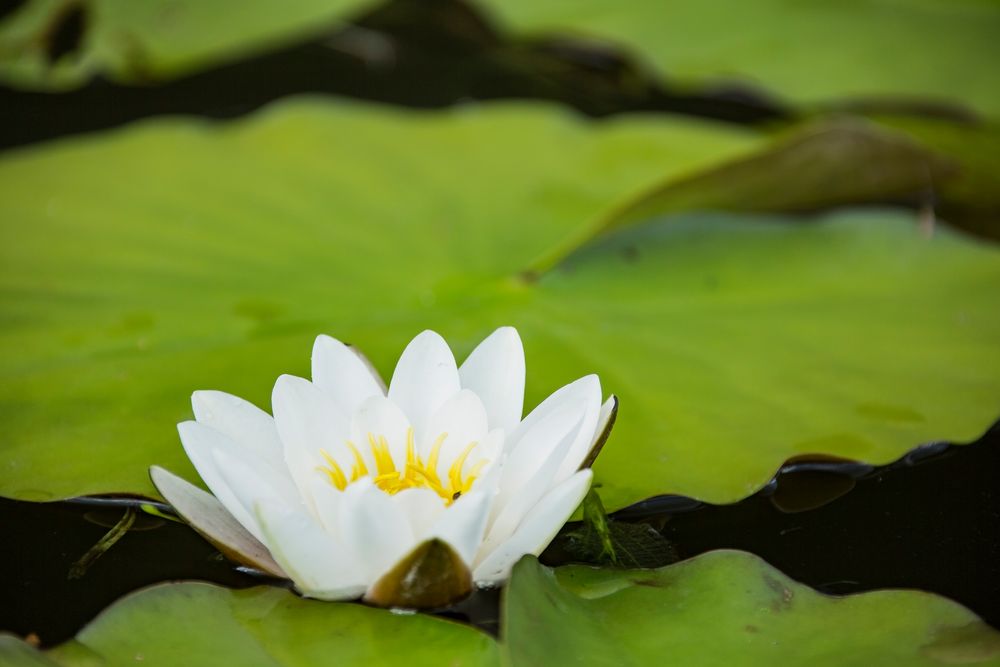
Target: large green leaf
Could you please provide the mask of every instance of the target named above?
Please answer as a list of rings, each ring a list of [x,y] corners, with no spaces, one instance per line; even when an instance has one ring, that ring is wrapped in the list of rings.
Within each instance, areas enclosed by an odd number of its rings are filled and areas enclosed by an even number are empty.
[[[797,0],[714,0],[665,3],[659,0],[613,3],[591,0],[477,0],[494,11],[509,29],[527,34],[575,32],[593,38],[605,38],[635,51],[636,55],[655,64],[665,74],[683,82],[728,78],[758,83],[795,101],[814,102],[845,96],[919,96],[956,101],[995,116],[1000,112],[1000,86],[996,85],[994,72],[984,64],[1000,60],[1000,4],[986,0],[923,0],[914,3],[897,0],[858,0],[851,2],[804,2]]]
[[[756,557],[740,552],[714,552],[659,570],[605,570],[576,566],[551,571],[528,557],[517,565],[503,601],[500,649],[513,667],[555,664],[604,665],[646,665],[665,660],[684,665],[766,664],[885,665],[1000,664],[1000,635],[967,610],[948,600],[917,591],[885,591],[831,599],[792,581]],[[122,598],[90,623],[72,640],[43,654],[10,636],[0,636],[0,660],[12,667],[141,664],[156,665],[259,665],[269,667],[324,664],[369,665],[404,663],[411,665],[499,665],[498,644],[476,629],[423,614],[401,615],[356,604],[308,601],[274,587],[232,591],[201,582],[157,585]]]
[[[122,598],[91,622],[71,641],[49,652],[48,657],[65,666],[144,664],[155,665],[274,667],[321,665],[375,665],[403,663],[418,666],[452,665],[466,667],[499,665],[495,640],[468,626],[422,614],[402,615],[349,603],[333,603],[305,600],[279,588],[261,588],[233,591],[201,582],[157,585]],[[7,640],[8,645],[0,644],[0,658],[6,650],[25,666],[45,663],[28,661],[29,652]]]
[[[696,665],[851,665],[910,666],[955,664],[1000,665],[1000,635],[969,611],[948,600],[918,591],[883,591],[838,598],[827,597],[793,581],[754,556],[741,552],[719,551],[657,570],[613,571],[576,566],[550,571],[528,557],[516,565],[505,599],[503,636],[512,667],[557,664],[624,666],[659,664]]]
[[[800,212],[925,194],[939,184],[949,182],[956,176],[957,166],[900,133],[887,131],[857,118],[820,121],[795,130],[746,157],[727,162],[686,178],[668,177],[663,183],[614,209],[588,227],[584,226],[532,266],[538,271],[544,271],[563,260],[588,240],[620,228],[679,211],[700,210],[766,212]]]
[[[1000,123],[962,123],[941,119],[883,114],[875,117],[878,121],[908,135],[939,155],[945,156],[958,168],[954,176],[935,184],[933,192],[939,204],[942,216],[949,221],[961,224],[962,228],[993,239],[1000,239]]]
[[[0,494],[38,500],[109,491],[152,493],[145,470],[155,462],[195,480],[172,426],[188,416],[191,390],[217,387],[267,406],[272,381],[283,371],[307,375],[310,341],[322,331],[359,344],[386,375],[408,339],[424,327],[437,328],[464,354],[496,325],[514,324],[522,331],[528,356],[529,406],[563,383],[592,371],[623,400],[617,426],[595,469],[611,509],[662,491],[684,493],[719,502],[737,499],[759,487],[788,456],[816,452],[884,462],[929,439],[972,440],[996,417],[1000,378],[1000,312],[994,307],[1000,279],[1000,252],[946,232],[924,239],[907,214],[867,211],[804,224],[778,219],[692,216],[634,228],[580,254],[534,283],[518,277],[522,269],[626,196],[754,147],[757,141],[730,129],[673,120],[633,118],[593,125],[549,108],[525,105],[462,109],[444,114],[414,114],[306,100],[285,104],[236,126],[161,120],[106,135],[17,152],[0,159],[0,290],[0,415],[5,425]]]
[[[232,0],[140,0],[29,0],[0,26],[0,81],[32,88],[60,88],[76,86],[99,74],[116,80],[140,83],[175,76],[211,64],[227,61],[329,26],[335,20],[368,4],[360,0],[287,0],[281,3]],[[66,42],[61,48],[54,44],[58,41]]]
[[[56,667],[58,664],[47,657],[40,651],[31,645],[13,635],[5,633],[0,633],[0,663],[6,667]]]

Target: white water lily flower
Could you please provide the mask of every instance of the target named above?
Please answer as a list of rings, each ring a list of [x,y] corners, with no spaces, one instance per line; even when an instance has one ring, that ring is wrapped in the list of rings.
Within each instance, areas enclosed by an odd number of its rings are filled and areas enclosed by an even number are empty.
[[[433,539],[449,546],[481,586],[502,581],[520,556],[540,553],[579,504],[590,486],[592,454],[608,434],[617,403],[613,396],[603,405],[598,377],[589,375],[554,392],[522,421],[525,372],[523,348],[516,330],[505,326],[486,338],[459,368],[445,340],[430,330],[413,338],[397,364],[387,391],[370,364],[352,348],[326,335],[316,339],[312,359],[312,381],[284,374],[276,381],[272,396],[273,417],[238,397],[215,391],[195,391],[192,400],[196,420],[178,424],[183,447],[205,483],[234,519],[261,542],[303,595],[327,600],[352,599],[366,593],[419,546]]]

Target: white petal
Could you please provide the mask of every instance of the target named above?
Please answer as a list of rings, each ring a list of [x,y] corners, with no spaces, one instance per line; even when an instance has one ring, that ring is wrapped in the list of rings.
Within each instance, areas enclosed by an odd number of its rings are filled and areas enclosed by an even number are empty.
[[[178,424],[178,431],[185,451],[204,482],[216,497],[241,525],[260,540],[260,530],[251,512],[247,510],[221,473],[212,453],[217,450],[225,451],[237,456],[245,455],[238,445],[219,432],[198,422],[189,421]],[[274,478],[274,486],[282,487],[282,482]]]
[[[438,518],[445,510],[445,502],[437,493],[425,488],[409,488],[401,491],[391,497],[392,502],[396,505],[405,516],[414,534],[415,542],[419,544],[427,539],[428,532]]]
[[[326,475],[317,470],[310,481],[310,493],[313,500],[312,510],[316,519],[320,522],[328,534],[336,538],[339,536],[340,527],[339,520],[339,507],[343,493],[332,485]]]
[[[412,530],[403,512],[392,502],[390,497],[372,484],[371,478],[367,477],[349,485],[343,494],[340,506],[341,539],[353,549],[357,560],[365,569],[366,581],[373,583],[416,546]]]
[[[384,380],[375,366],[367,356],[356,346],[347,345],[348,349],[357,357],[368,370],[378,385],[380,392],[383,396],[387,394],[387,386]]]
[[[418,443],[423,441],[427,424],[432,415],[447,400],[460,390],[458,372],[452,352],[441,336],[432,331],[424,331],[413,339],[404,351],[396,367],[389,386],[388,397],[402,409],[415,429]]]
[[[556,448],[532,470],[528,477],[519,477],[516,472],[512,474],[511,458],[518,453],[517,449],[505,462],[496,503],[492,507],[489,527],[480,553],[488,553],[495,549],[512,535],[535,506],[557,483],[554,477],[567,452],[574,442],[578,434],[580,422],[579,416],[576,425],[564,433]]]
[[[288,494],[279,492],[266,478],[266,468],[254,463],[253,459],[241,458],[230,451],[220,448],[214,448],[211,453],[216,469],[248,516],[254,517],[254,508],[257,502],[262,501],[285,507],[287,511],[298,510],[302,506],[297,493]],[[259,525],[255,524],[253,534],[260,540],[262,535]]]
[[[501,479],[505,455],[503,449],[503,429],[494,429],[486,437],[473,451],[466,462],[462,476],[467,478],[472,473],[471,469],[482,461],[486,463],[480,467],[474,480],[470,491],[477,491],[485,493],[489,498],[489,502],[491,509],[497,501],[499,484]],[[486,524],[489,526],[489,517]]]
[[[385,438],[397,471],[403,470],[406,459],[408,433],[411,425],[403,411],[393,401],[381,396],[374,396],[364,401],[354,414],[351,423],[351,440],[367,462],[369,473],[375,476],[376,472],[375,462],[369,440],[373,436],[377,442],[379,438]]]
[[[291,375],[282,375],[276,382],[272,395],[272,404],[276,426],[282,442],[286,465],[308,505],[313,502],[309,491],[316,468],[325,464],[320,451],[325,450],[350,470],[351,459],[346,451],[346,442],[350,433],[348,419],[330,396],[306,380]]]
[[[488,422],[486,410],[478,396],[470,390],[462,390],[445,402],[434,414],[428,423],[426,440],[421,444],[420,453],[426,462],[434,441],[441,436],[447,434],[439,451],[437,472],[444,480],[453,461],[472,443],[478,443],[484,439],[488,431]]]
[[[485,404],[491,428],[503,428],[509,433],[513,431],[522,418],[525,380],[525,360],[522,342],[514,327],[501,327],[481,342],[473,351],[459,369],[461,385],[475,392]]]
[[[463,475],[468,475],[473,467],[481,461],[487,461],[480,471],[475,484],[477,488],[484,484],[489,484],[494,493],[499,480],[499,470],[504,457],[504,430],[499,428],[491,431],[483,438],[469,456],[463,469]],[[488,482],[487,478],[497,478],[492,482]],[[493,474],[495,470],[497,474]]]
[[[592,374],[581,378],[562,387],[551,394],[529,413],[514,431],[509,434],[508,446],[516,444],[520,438],[538,422],[546,417],[548,413],[557,408],[566,402],[584,402],[590,404],[596,399],[597,405],[595,412],[600,409],[600,398],[601,394],[599,378]]]
[[[557,482],[562,481],[577,471],[589,452],[592,444],[602,401],[600,382],[596,375],[588,375],[561,388],[547,398],[526,417],[512,436],[509,446],[516,446],[520,439],[550,412],[557,409],[566,402],[582,402],[585,407],[585,415],[576,440],[570,448],[563,463],[555,476]]]
[[[150,466],[150,477],[159,492],[182,518],[193,528],[230,559],[279,578],[287,578],[286,574],[272,558],[267,548],[240,524],[215,496],[158,466]]]
[[[497,582],[508,577],[512,566],[524,555],[529,554],[536,555],[540,554],[579,505],[590,486],[593,474],[589,469],[578,472],[550,492],[533,508],[516,531],[510,538],[482,560],[474,570],[474,580],[479,584],[488,584]]]
[[[602,398],[600,386],[595,375],[593,387],[586,415],[582,424],[579,435],[565,458],[562,465],[555,475],[555,481],[559,483],[567,479],[578,471],[588,456],[596,439],[599,435],[598,426],[600,419],[602,407]]]
[[[490,507],[491,494],[483,490],[473,490],[454,501],[438,518],[425,536],[420,541],[433,537],[439,537],[450,545],[468,566],[472,564],[483,537]]]
[[[315,340],[312,356],[312,378],[315,385],[328,392],[341,407],[345,414],[352,414],[364,400],[372,396],[385,396],[381,381],[374,376],[372,371],[354,350],[332,337],[321,335]]]
[[[515,494],[519,494],[527,479],[536,479],[547,488],[554,486],[553,479],[567,455],[575,444],[587,416],[588,404],[579,397],[569,396],[564,399],[553,402],[539,418],[533,420],[529,428],[520,430],[521,436],[513,447],[507,445],[507,454],[500,486],[500,503],[507,503]],[[543,467],[552,471],[549,476],[537,477],[536,472]]]
[[[196,420],[226,435],[237,444],[243,446],[254,456],[276,467],[283,468],[284,464],[281,443],[271,415],[245,400],[233,395],[219,391],[200,390],[193,393],[191,403]]]
[[[349,549],[324,532],[320,525],[306,513],[301,511],[290,511],[279,505],[262,502],[255,507],[255,514],[262,528],[265,542],[275,560],[293,580],[298,590],[307,596],[327,600],[345,600],[359,597],[367,587],[360,565],[353,559]]]

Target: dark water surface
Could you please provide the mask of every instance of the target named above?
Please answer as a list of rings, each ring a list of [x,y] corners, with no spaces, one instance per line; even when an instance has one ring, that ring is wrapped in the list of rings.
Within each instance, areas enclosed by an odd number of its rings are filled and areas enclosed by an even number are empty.
[[[883,588],[916,588],[944,595],[965,605],[996,627],[1000,627],[1000,500],[997,484],[1000,467],[1000,427],[996,426],[974,445],[928,444],[891,465],[875,468],[861,464],[829,462],[787,464],[763,491],[732,505],[714,506],[677,496],[656,497],[611,515],[614,520],[651,523],[670,541],[680,558],[686,558],[717,548],[736,548],[755,553],[790,576],[828,594],[844,594]],[[45,646],[67,639],[118,597],[153,583],[183,579],[205,580],[231,587],[244,587],[267,582],[234,568],[194,532],[183,524],[138,513],[133,528],[77,577],[70,576],[75,566],[124,514],[125,507],[92,499],[51,503],[31,503],[0,499],[4,538],[0,546],[0,630],[37,635]],[[496,633],[499,591],[485,591],[443,613]],[[557,543],[542,556],[549,565],[566,562]]]
[[[930,444],[917,449],[893,464],[875,468],[859,464],[801,463],[786,465],[764,490],[736,504],[722,506],[695,504],[689,499],[669,496],[648,500],[614,514],[620,520],[654,522],[683,559],[718,548],[740,549],[757,554],[786,574],[827,594],[846,594],[885,588],[913,588],[934,592],[962,603],[995,627],[1000,625],[1000,427],[996,425],[972,445]]]

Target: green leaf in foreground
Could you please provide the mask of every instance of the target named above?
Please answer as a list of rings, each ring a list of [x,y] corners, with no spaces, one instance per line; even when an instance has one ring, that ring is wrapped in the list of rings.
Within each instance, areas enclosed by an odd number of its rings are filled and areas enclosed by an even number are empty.
[[[401,615],[356,604],[304,600],[284,590],[264,587],[235,591],[204,583],[161,584],[129,595],[111,605],[73,639],[47,653],[50,658],[67,667],[106,664],[184,665],[188,667],[239,665],[243,667],[280,667],[296,665],[375,665],[404,663],[416,666],[494,667],[498,664],[496,643],[487,635],[471,627],[422,614]]]
[[[718,503],[739,499],[762,485],[791,456],[817,452],[883,463],[928,440],[971,441],[996,419],[1000,380],[1000,250],[945,231],[926,239],[906,212],[864,211],[813,220],[692,215],[639,225],[591,246],[535,283],[517,279],[527,264],[633,193],[757,146],[754,138],[712,125],[641,117],[593,124],[539,105],[503,105],[424,114],[298,99],[236,125],[164,120],[0,156],[0,418],[5,426],[0,494],[36,500],[114,491],[153,494],[145,471],[155,463],[195,481],[173,426],[190,416],[189,395],[195,389],[223,389],[268,408],[272,383],[282,372],[307,376],[312,339],[323,332],[360,345],[383,374],[389,373],[406,342],[424,327],[438,329],[463,356],[496,325],[518,326],[527,348],[529,408],[557,387],[592,371],[622,400],[617,426],[594,468],[609,510],[658,493],[682,493]]]
[[[791,580],[756,557],[742,552],[718,551],[657,570],[614,571],[575,566],[549,570],[527,557],[516,566],[505,597],[503,636],[512,666],[560,664],[635,666],[665,663],[684,665],[856,665],[909,666],[957,664],[1000,665],[1000,635],[966,609],[946,599],[918,591],[880,591],[833,599]]]
[[[58,664],[30,644],[11,634],[0,633],[0,665],[7,667],[58,667]]]

